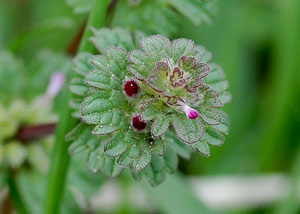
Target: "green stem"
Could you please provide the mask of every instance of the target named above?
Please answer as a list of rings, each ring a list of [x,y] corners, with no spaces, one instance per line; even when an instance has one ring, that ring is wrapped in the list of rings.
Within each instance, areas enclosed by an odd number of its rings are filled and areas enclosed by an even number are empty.
[[[92,12],[89,17],[88,22],[83,35],[82,41],[79,47],[79,52],[92,52],[94,51],[94,47],[90,41],[89,40],[89,39],[92,35],[91,27],[98,28],[102,27],[104,25],[104,21],[106,16],[106,12],[110,1],[108,0],[96,0],[95,3],[94,8]]]
[[[29,213],[27,208],[23,200],[22,199],[21,193],[19,192],[17,184],[14,177],[13,172],[9,172],[8,179],[9,194],[10,194],[11,198],[13,201],[15,206],[19,212],[19,213],[24,214],[25,214]]]
[[[69,144],[65,139],[65,135],[79,122],[70,115],[72,111],[69,106],[69,102],[72,96],[70,91],[66,87],[63,92],[60,115],[60,120],[57,127],[55,144],[53,152],[46,196],[44,211],[45,214],[59,213],[60,204],[63,194],[67,172],[70,160],[68,152],[68,148]],[[94,27],[99,28],[103,25],[106,14],[107,8],[110,0],[96,0],[93,9],[91,13],[80,45],[79,52],[84,52],[93,51],[93,47],[88,40],[91,35],[90,27]],[[73,75],[72,73],[68,76],[70,80]]]

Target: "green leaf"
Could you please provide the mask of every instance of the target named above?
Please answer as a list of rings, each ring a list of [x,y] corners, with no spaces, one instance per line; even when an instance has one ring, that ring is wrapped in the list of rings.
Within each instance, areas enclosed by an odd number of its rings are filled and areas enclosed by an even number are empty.
[[[86,123],[91,124],[99,124],[101,121],[102,113],[112,110],[114,107],[114,105],[110,100],[98,98],[94,96],[92,97],[90,96],[85,99],[81,105],[81,113],[83,117],[82,118]]]
[[[75,154],[83,151],[87,149],[87,142],[94,139],[91,132],[93,128],[83,123],[79,123],[66,137],[67,140],[72,141],[72,144],[70,145],[68,150],[70,154]]]
[[[230,119],[228,115],[223,111],[219,111],[219,112],[221,116],[222,120],[221,124],[214,126],[214,128],[221,132],[225,134],[228,134],[229,130],[230,123]]]
[[[204,120],[204,122],[210,125],[219,125],[221,123],[222,119],[220,113],[216,110],[212,109],[209,109],[205,110],[198,115]]]
[[[210,63],[211,71],[208,76],[206,76],[204,80],[206,84],[209,84],[213,90],[217,91],[220,97],[219,97],[221,101],[225,104],[231,101],[232,97],[230,92],[226,91],[229,87],[229,83],[223,70],[220,65],[214,63]]]
[[[163,158],[165,162],[166,167],[169,173],[173,173],[177,169],[178,163],[178,157],[175,151],[172,147],[168,146],[167,146],[165,154],[163,157]]]
[[[175,62],[179,60],[180,57],[184,56],[188,56],[192,54],[193,52],[194,47],[194,43],[193,41],[188,39],[185,39],[181,38],[183,39],[178,39],[173,41],[172,44],[172,51],[173,57]]]
[[[151,71],[152,66],[154,69],[154,65],[155,64],[151,65],[148,59],[148,56],[143,52],[138,50],[134,50],[129,53],[128,57],[132,64],[130,64],[128,68],[131,73],[136,79],[140,80],[144,80],[148,79],[149,76],[152,70]]]
[[[179,18],[176,12],[163,1],[160,0],[146,1],[143,0],[139,5],[133,6],[128,3],[128,1],[119,1],[116,7],[114,12],[114,16],[111,23],[111,26],[121,26],[127,29],[134,31],[139,30],[148,34],[157,34],[157,33],[169,36],[177,32],[179,25]]]
[[[142,111],[140,115],[141,115],[141,119],[144,121],[149,121],[154,119],[156,114],[156,109],[154,105],[152,105],[148,104],[145,109],[146,110]]]
[[[159,61],[164,58],[168,57],[170,54],[171,45],[171,41],[166,37],[161,35],[152,35],[154,36],[147,37],[140,40],[140,46],[143,51],[144,51],[146,55],[150,56],[150,58],[154,61]]]
[[[94,128],[92,132],[94,136],[95,135],[103,135],[111,133],[116,131],[120,129],[121,128],[117,125],[112,125],[112,124],[110,125],[98,125]]]
[[[227,90],[229,88],[229,84],[228,80],[220,80],[220,81],[213,83],[210,84],[211,89],[216,91],[220,94],[222,94],[222,92]]]
[[[152,123],[151,129],[151,133],[154,138],[157,138],[165,134],[168,130],[170,121],[169,120],[165,115],[158,115],[157,119]]]
[[[122,133],[118,133],[120,134],[117,134],[106,144],[104,148],[104,152],[108,155],[112,157],[116,157],[119,156],[125,152],[127,147],[126,148],[126,143],[124,141],[124,134]]]
[[[166,146],[164,142],[160,139],[156,139],[154,142],[154,144],[151,149],[152,151],[156,152],[159,156],[163,156],[165,153],[165,146]]]
[[[73,109],[72,116],[76,118],[81,118],[80,106],[82,101],[82,98],[81,98],[74,96],[75,97],[71,99],[69,105],[70,103],[70,107]]]
[[[122,167],[126,167],[130,165],[134,159],[135,159],[139,158],[140,154],[140,148],[139,150],[138,146],[132,145],[134,146],[129,146],[126,151],[122,154],[120,156],[117,160],[117,163]]]
[[[95,67],[90,61],[93,55],[89,53],[85,52],[81,52],[83,53],[79,53],[74,59],[72,65],[73,70],[78,74],[82,76],[86,75],[89,71],[95,68]]]
[[[105,175],[109,177],[115,177],[119,175],[122,171],[122,168],[117,164],[116,159],[112,157],[108,157],[108,156],[104,154],[104,152],[103,143],[102,145],[100,144],[99,146],[93,149],[91,149],[87,156],[87,163],[90,170],[95,173],[99,171],[100,170]]]
[[[221,103],[226,104],[230,102],[231,102],[232,98],[232,97],[231,93],[227,91],[223,91],[219,96],[219,99],[223,102]]]
[[[224,72],[220,65],[214,63],[210,63],[211,70],[209,74],[205,79],[205,83],[210,84],[208,85],[216,83],[220,81],[226,80],[226,77]]]
[[[100,170],[101,164],[103,160],[102,159],[103,150],[101,146],[100,145],[97,149],[89,151],[88,155],[87,156],[87,165],[89,169],[90,170],[94,173],[96,173]]]
[[[104,156],[103,157],[100,162],[101,166],[101,170],[103,174],[109,177],[115,177],[117,176],[122,172],[123,168],[118,165],[115,158]]]
[[[84,83],[84,80],[79,78],[75,78],[71,80],[70,84],[70,88],[71,92],[77,95],[82,96],[86,96],[89,89]]]
[[[141,180],[144,176],[145,175],[143,171],[137,172],[131,171],[132,173],[133,178],[137,181],[141,181]]]
[[[210,149],[207,143],[202,141],[198,141],[197,143],[193,144],[193,145],[199,152],[205,156],[210,156]]]
[[[163,158],[163,157],[156,155],[158,154],[153,154],[152,157],[151,162],[151,166],[153,169],[154,170],[157,172],[159,172],[163,171],[163,170],[165,167],[165,162]]]
[[[186,159],[189,159],[191,156],[192,151],[191,150],[190,146],[187,145],[181,142],[176,135],[176,134],[169,130],[165,136],[163,138],[167,145],[171,147],[175,150],[178,155]]]
[[[223,144],[225,140],[224,136],[221,132],[214,128],[209,126],[206,126],[205,129],[205,131],[200,141],[216,146],[219,146]]]
[[[160,184],[165,180],[166,176],[166,174],[164,170],[165,166],[165,164],[163,158],[158,156],[154,154],[152,157],[152,158],[151,162],[149,166],[145,168],[144,173],[148,181],[152,186],[156,186]]]
[[[148,35],[143,32],[139,31],[135,31],[134,36],[135,42],[134,40],[136,49],[139,45],[140,40],[146,37],[148,37],[146,36]]]
[[[210,23],[211,22],[211,18],[210,18],[208,9],[206,8],[205,7],[205,3],[201,1],[191,0],[182,1],[180,0],[167,0],[167,2],[171,4],[174,8],[180,12],[196,25],[198,25],[202,22]]]
[[[141,39],[140,43],[140,47],[143,51],[134,50],[129,53],[129,60],[133,63],[129,66],[129,70],[137,79],[141,80],[145,80],[148,79],[151,73],[155,66],[155,62],[159,62],[161,60],[166,58],[170,55],[171,43],[169,39],[161,35],[155,35]]]
[[[90,86],[95,87],[99,89],[118,89],[120,90],[122,82],[117,78],[113,75],[109,73],[104,72],[99,70],[92,70],[86,75],[85,80],[86,84],[87,84]]]
[[[205,47],[200,45],[196,45],[195,48],[199,53],[200,51],[201,57],[202,58],[198,59],[202,61],[200,62],[204,62],[208,63],[212,58],[212,53],[208,51]],[[211,63],[210,66],[212,66]]]
[[[107,48],[112,46],[120,48],[122,48],[125,50],[129,51],[133,49],[135,45],[134,44],[132,36],[129,31],[123,28],[117,27],[112,29],[106,28],[102,28],[98,30],[96,29],[92,29],[94,36],[90,39],[92,43],[93,43],[100,53],[105,53],[105,52]]]
[[[67,4],[74,8],[74,13],[80,14],[83,13],[87,13],[91,11],[92,9],[93,4],[94,6],[94,0],[66,0]]]
[[[123,125],[120,122],[123,116],[122,114],[124,114],[117,108],[121,108],[123,104],[123,100],[121,99],[120,94],[122,92],[116,91],[98,91],[93,93],[92,92],[91,96],[87,97],[83,102],[81,105],[81,112],[83,121],[84,121],[89,124],[94,124],[107,125],[111,123],[113,125]]]
[[[108,74],[112,74],[121,79],[124,79],[125,76],[129,74],[127,68],[129,64],[127,53],[127,52],[120,48],[113,47],[109,47],[111,48],[106,49],[105,55],[99,55],[93,58],[92,58],[91,62],[96,66],[102,71]]]
[[[203,125],[202,125],[200,120],[198,119],[193,120],[189,119],[183,114],[177,114],[173,117],[172,122],[172,124],[179,139],[188,144],[192,144],[200,140],[202,136],[204,130]]]
[[[67,191],[71,191],[75,196],[75,199],[77,195],[79,192],[82,198],[83,196],[84,201],[89,199],[98,192],[99,186],[100,188],[102,184],[104,184],[106,180],[102,173],[91,173],[87,171],[86,162],[82,161],[86,155],[86,153],[82,153],[72,157],[72,160],[68,174],[67,181]],[[74,192],[74,188],[78,189],[76,190],[78,191]],[[65,204],[68,205],[68,203]],[[64,213],[63,210],[62,213]]]
[[[142,170],[146,167],[148,166],[151,161],[151,153],[148,151],[142,151],[138,159],[134,161],[132,167],[134,172],[138,172]]]

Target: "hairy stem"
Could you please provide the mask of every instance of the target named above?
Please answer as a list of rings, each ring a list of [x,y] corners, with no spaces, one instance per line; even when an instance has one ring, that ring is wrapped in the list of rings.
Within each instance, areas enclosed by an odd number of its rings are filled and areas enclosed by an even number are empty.
[[[59,213],[60,204],[63,194],[67,172],[70,160],[68,152],[68,148],[69,144],[65,139],[65,135],[75,126],[78,121],[71,116],[71,110],[69,106],[69,102],[71,97],[70,91],[65,87],[63,94],[63,98],[61,103],[60,120],[57,127],[55,144],[53,152],[46,196],[44,211],[45,214]],[[92,27],[100,28],[103,25],[107,10],[109,0],[96,0],[92,11],[89,17],[87,25],[85,29],[81,43],[79,48],[79,52],[91,52],[94,50],[92,44],[88,40],[92,33],[89,29]],[[68,76],[71,80],[73,74],[72,73]]]

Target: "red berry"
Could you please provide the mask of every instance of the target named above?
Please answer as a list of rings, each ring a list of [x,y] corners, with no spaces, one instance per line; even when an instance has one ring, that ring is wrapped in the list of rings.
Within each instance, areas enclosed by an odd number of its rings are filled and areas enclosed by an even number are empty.
[[[142,118],[138,115],[136,116],[134,116],[132,120],[133,127],[137,129],[138,131],[142,131],[144,128],[145,130],[145,128],[147,124],[140,119]]]
[[[127,95],[131,97],[135,95],[139,92],[139,87],[136,81],[132,80],[131,81],[127,81],[124,86],[124,90]]]

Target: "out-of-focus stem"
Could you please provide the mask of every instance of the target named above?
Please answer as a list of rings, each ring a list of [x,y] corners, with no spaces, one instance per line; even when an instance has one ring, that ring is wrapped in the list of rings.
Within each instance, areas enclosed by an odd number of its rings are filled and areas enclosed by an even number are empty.
[[[104,21],[106,16],[108,6],[110,1],[108,0],[96,0],[92,11],[89,17],[88,22],[83,35],[82,40],[79,47],[79,52],[93,52],[94,48],[94,47],[90,41],[89,42],[89,38],[92,36],[92,32],[90,28],[93,27],[98,28],[104,25]]]
[[[26,205],[23,200],[22,196],[20,194],[15,178],[14,172],[12,171],[10,171],[8,177],[7,183],[9,188],[9,193],[8,193],[13,202],[14,205],[19,212],[19,213],[24,214],[29,214],[28,207],[27,209]]]
[[[71,116],[71,110],[69,106],[69,102],[72,96],[69,90],[65,87],[63,94],[63,98],[61,102],[60,120],[57,127],[55,144],[53,152],[46,196],[45,202],[44,213],[47,214],[59,214],[60,203],[63,195],[66,177],[70,159],[68,152],[68,148],[69,144],[65,139],[65,135],[75,126],[78,121]],[[92,52],[93,48],[92,44],[88,41],[91,34],[90,28],[93,27],[98,28],[103,26],[106,15],[109,0],[96,0],[91,13],[88,20],[79,49],[79,52]],[[70,80],[73,75],[72,73],[68,76]]]

